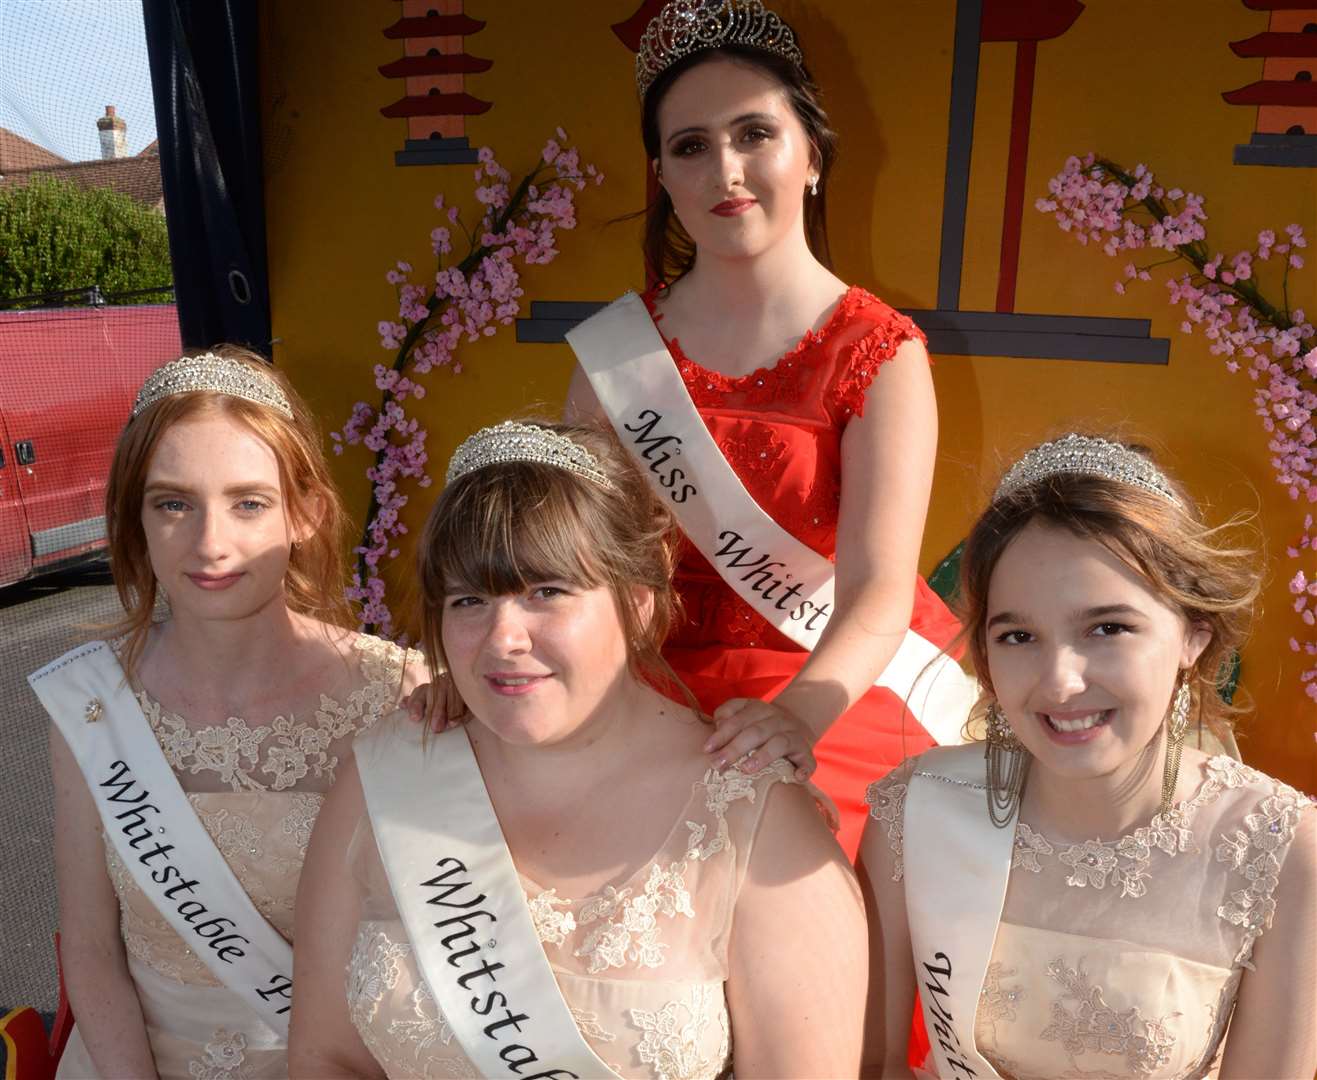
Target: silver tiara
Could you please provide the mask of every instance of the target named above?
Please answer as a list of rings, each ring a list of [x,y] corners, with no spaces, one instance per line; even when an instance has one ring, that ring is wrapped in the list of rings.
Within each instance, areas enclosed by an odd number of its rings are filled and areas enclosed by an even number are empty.
[[[527,462],[548,465],[572,472],[610,489],[616,490],[616,486],[603,470],[598,460],[589,450],[565,436],[541,426],[510,421],[482,429],[466,439],[455,451],[449,463],[445,481],[446,485],[471,472],[492,465],[519,462]]]
[[[131,412],[132,418],[162,399],[185,392],[208,391],[240,398],[275,409],[291,420],[293,412],[289,399],[274,380],[249,364],[208,352],[200,355],[180,358],[164,365],[153,373],[141,387]]]
[[[642,99],[655,78],[674,63],[697,52],[732,45],[754,48],[780,56],[798,67],[803,67],[803,55],[790,28],[774,13],[766,9],[759,0],[670,0],[649,23],[641,39],[636,58],[636,82]]]
[[[1043,443],[1029,451],[1006,472],[993,497],[993,503],[1020,489],[1056,475],[1081,474],[1103,477],[1153,492],[1166,498],[1178,506],[1184,505],[1166,477],[1149,458],[1119,443],[1096,437],[1071,433],[1059,439]]]

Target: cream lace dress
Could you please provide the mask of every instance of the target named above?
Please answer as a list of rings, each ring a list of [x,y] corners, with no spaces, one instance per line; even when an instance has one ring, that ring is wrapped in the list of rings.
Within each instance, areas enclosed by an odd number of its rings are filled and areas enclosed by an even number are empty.
[[[976,1015],[975,1040],[979,1050],[1001,1076],[1021,1080],[1136,1078],[1195,1078],[1213,1076],[1239,985],[1256,940],[1270,924],[1275,905],[1273,895],[1301,814],[1312,809],[1309,799],[1293,789],[1224,755],[1205,760],[1195,794],[1121,839],[1065,843],[1018,822],[1004,908]],[[871,786],[867,798],[874,824],[884,829],[894,860],[887,871],[901,881],[904,799],[915,758]]]
[[[295,894],[311,830],[337,766],[355,736],[397,706],[404,665],[421,665],[421,658],[377,637],[357,635],[343,685],[352,687],[339,699],[323,695],[313,715],[283,715],[266,727],[231,717],[226,725],[197,729],[141,692],[138,701],[193,808],[260,913],[289,941],[293,940]],[[251,1010],[221,985],[140,891],[112,846],[106,843],[107,866],[120,903],[122,934],[160,1078],[191,1080],[237,1080],[287,1076],[287,1052]],[[97,1076],[76,1029],[60,1061],[58,1078]]]
[[[769,789],[780,781],[791,782],[792,767],[780,760],[751,777],[732,769],[721,775],[711,770],[693,786],[692,796],[661,848],[632,877],[606,885],[587,897],[566,897],[521,878],[534,924],[560,988],[581,1033],[600,1059],[621,1077],[690,1080],[723,1076],[731,1063],[729,1019],[724,990],[732,916]],[[348,969],[347,991],[350,1014],[364,1042],[390,1077],[478,1077],[420,975],[387,882],[368,818],[362,818],[346,855],[363,891],[363,916]]]

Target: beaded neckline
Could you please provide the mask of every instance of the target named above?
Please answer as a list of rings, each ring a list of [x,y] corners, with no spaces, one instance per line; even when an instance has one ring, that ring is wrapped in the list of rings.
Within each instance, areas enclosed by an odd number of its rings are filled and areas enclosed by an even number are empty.
[[[785,367],[791,367],[804,352],[826,340],[859,305],[877,300],[859,285],[851,285],[834,306],[831,314],[820,329],[807,328],[796,344],[771,363],[741,376],[730,376],[707,367],[685,354],[678,337],[666,338],[658,325],[664,316],[655,310],[655,299],[667,286],[660,285],[645,293],[642,298],[669,351],[679,366],[696,370],[721,390],[730,391],[752,388],[757,380],[763,380]]]

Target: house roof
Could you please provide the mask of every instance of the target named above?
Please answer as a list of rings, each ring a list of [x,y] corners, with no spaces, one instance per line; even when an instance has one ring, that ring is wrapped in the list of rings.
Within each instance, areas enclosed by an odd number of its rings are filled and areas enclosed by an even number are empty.
[[[25,185],[34,178],[44,176],[72,182],[85,189],[106,188],[129,196],[160,211],[164,212],[163,191],[159,158],[155,153],[148,156],[139,156],[81,162],[53,164],[9,171],[0,176],[0,186]]]
[[[28,169],[35,167],[67,164],[66,159],[0,126],[0,177],[14,171]]]

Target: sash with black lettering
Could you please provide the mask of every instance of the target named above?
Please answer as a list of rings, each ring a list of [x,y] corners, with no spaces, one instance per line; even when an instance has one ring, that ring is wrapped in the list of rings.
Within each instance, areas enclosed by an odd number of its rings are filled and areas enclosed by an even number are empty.
[[[686,535],[733,590],[773,626],[798,645],[812,652],[834,607],[834,565],[776,523],[754,500],[718,447],[690,397],[667,348],[640,298],[629,292],[566,334],[614,429],[660,497],[670,505]],[[962,724],[977,696],[977,686],[953,659],[911,628],[876,682],[901,698],[919,722],[939,744],[959,743]]]
[[[483,1078],[512,1077],[518,1080],[568,1080],[616,1076],[585,1042],[564,1000],[532,922],[522,887],[465,731],[458,727],[433,738],[427,751],[418,724],[383,724],[357,737],[355,751],[365,799],[380,856],[420,970],[463,1050]]]
[[[29,683],[63,735],[82,772],[99,813],[105,833],[139,888],[217,980],[248,1004],[282,1041],[286,1042],[291,994],[292,948],[257,910],[195,813],[163,753],[112,649],[102,640],[77,648],[29,676]]]
[[[919,756],[906,793],[903,829],[904,885],[916,976],[933,1058],[940,1080],[999,1077],[979,1052],[974,1041],[975,1015],[1001,915],[1012,858],[1014,828],[995,828],[988,816],[983,744],[933,748]]]

